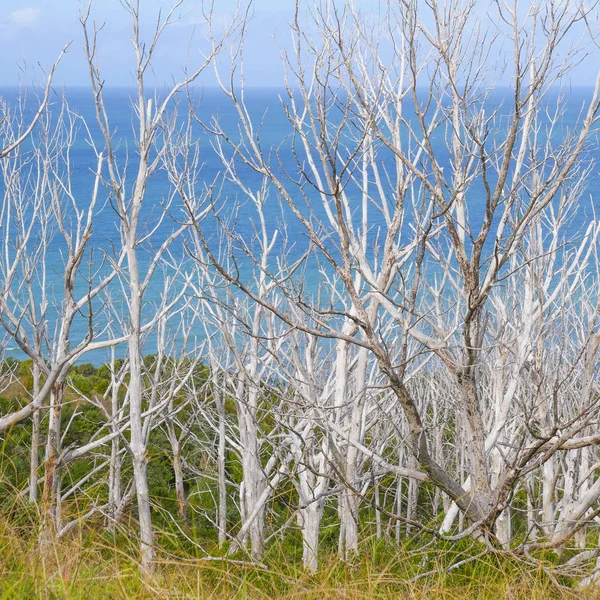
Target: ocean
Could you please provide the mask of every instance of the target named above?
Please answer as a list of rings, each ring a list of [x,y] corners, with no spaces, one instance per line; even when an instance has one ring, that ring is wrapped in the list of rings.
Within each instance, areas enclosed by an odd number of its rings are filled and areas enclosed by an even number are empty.
[[[208,214],[200,226],[216,253],[222,240],[219,221],[226,220],[236,232],[238,250],[234,257],[241,277],[252,287],[252,262],[240,248],[242,241],[250,247],[258,224],[256,212],[247,196],[224,176],[224,165],[215,151],[214,139],[200,124],[194,123],[194,140],[199,144],[201,169],[195,185],[196,195],[201,198],[212,183],[218,191],[214,211]],[[260,146],[270,155],[275,170],[283,179],[302,181],[302,185],[289,185],[302,213],[314,222],[326,221],[323,201],[302,175],[307,163],[297,161],[299,148],[282,105],[287,99],[284,89],[247,89],[246,101],[249,112],[260,127]],[[78,209],[83,210],[90,204],[97,158],[92,143],[100,150],[103,145],[96,119],[91,90],[83,88],[72,88],[53,95],[51,113],[60,113],[63,93],[77,129],[68,157],[69,187]],[[148,270],[154,252],[186,218],[180,198],[174,198],[166,215],[164,208],[173,194],[173,186],[163,172],[157,172],[150,180],[144,199],[141,232],[148,235],[139,252],[142,275]],[[84,293],[88,284],[86,277],[97,269],[101,272],[121,246],[119,219],[112,205],[109,188],[101,188],[86,263],[77,281],[77,292]],[[119,163],[127,172],[126,189],[131,189],[137,164],[135,149],[135,116],[132,106],[132,89],[105,89],[105,100]],[[309,245],[304,226],[269,185],[265,211],[269,236],[279,232],[271,254],[272,266],[276,265],[284,250],[290,263],[302,256]],[[169,262],[155,272],[144,296],[144,319],[151,319],[156,313],[164,293],[175,294],[180,284],[177,271],[191,270],[192,259],[186,249],[188,238],[184,235],[170,245]],[[600,207],[599,145],[596,131],[581,160],[589,172],[568,228],[569,235],[576,240]],[[47,318],[48,354],[58,332],[65,260],[65,244],[56,228],[45,257],[45,283],[48,301]],[[118,319],[127,327],[126,277],[124,273],[110,285],[111,302],[100,297],[93,306],[98,312],[95,327],[99,336],[119,335]],[[238,139],[238,119],[231,104],[218,89],[196,90],[193,100],[199,120],[208,123],[217,118],[233,141]],[[550,124],[550,112],[540,120],[540,136],[556,146],[572,132],[592,90],[574,87],[566,92],[564,106],[556,127],[548,137],[543,130]],[[312,256],[302,273],[305,293],[316,294],[323,279],[331,275],[322,257]],[[466,197],[469,219],[475,230],[481,223],[485,213],[483,180],[475,178]],[[384,215],[371,202],[367,235],[370,259],[376,260],[382,233],[386,227]],[[0,276],[5,277],[6,260],[12,256],[19,233],[3,210],[3,269]],[[353,214],[349,217],[358,229],[361,225],[361,193],[357,182],[347,178],[346,190],[351,199]],[[436,156],[440,166],[448,172],[450,167],[445,128],[434,137]],[[74,322],[72,330],[73,345],[82,340],[88,331],[88,311],[83,311]],[[262,178],[251,169],[240,166],[239,172],[245,186],[254,191],[261,189]],[[494,92],[487,102],[486,110],[509,105],[510,91],[501,89]],[[393,175],[394,161],[390,151],[378,148],[377,161],[383,172]],[[13,283],[14,308],[22,311],[29,300],[19,280]],[[0,95],[9,106],[17,106],[20,91],[14,88],[3,88]],[[107,360],[108,350],[83,355],[81,361],[99,364]],[[3,343],[7,355],[24,359],[23,353],[8,336]],[[507,128],[501,107],[492,135],[501,139]],[[322,231],[333,256],[337,250],[331,227],[325,226]],[[183,94],[178,100],[179,111],[178,124],[183,124],[188,104]],[[330,117],[333,128],[342,121],[339,107],[331,106]],[[393,181],[384,182],[386,202],[393,206]],[[156,350],[156,338],[149,334],[143,351],[148,354]],[[41,241],[35,232],[27,251],[33,256]],[[6,201],[8,187],[7,174],[4,168],[0,189]],[[198,322],[192,335],[201,341],[207,332]],[[34,326],[23,317],[21,325],[31,340]],[[403,235],[410,236],[411,218],[409,210],[403,226]],[[348,144],[352,144],[352,124],[346,124],[343,133]],[[551,89],[546,104],[552,106],[560,92]],[[41,272],[38,268],[37,302],[41,301]],[[24,158],[31,152],[31,140],[21,147]],[[35,173],[35,165],[24,166],[22,175]],[[30,97],[26,115],[31,114],[36,102]],[[64,199],[67,218],[75,217]],[[112,334],[104,329],[111,319],[114,324]],[[24,203],[31,191],[25,184]],[[67,164],[65,155],[61,168],[66,174]],[[417,190],[416,197],[422,197],[423,191]],[[541,169],[553,169],[549,163]],[[25,211],[26,221],[32,213]]]

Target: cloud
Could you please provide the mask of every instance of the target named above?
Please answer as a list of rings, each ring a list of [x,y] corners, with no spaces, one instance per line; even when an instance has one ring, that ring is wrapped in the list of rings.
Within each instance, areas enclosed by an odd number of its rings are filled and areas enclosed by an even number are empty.
[[[40,18],[42,13],[41,9],[29,7],[28,8],[18,9],[9,13],[5,19],[5,26],[19,28],[29,28],[35,25]]]
[[[4,16],[0,16],[0,40],[5,41],[13,41],[19,38],[21,33],[36,26],[40,20],[42,15],[41,9],[32,7],[27,7],[13,11]]]

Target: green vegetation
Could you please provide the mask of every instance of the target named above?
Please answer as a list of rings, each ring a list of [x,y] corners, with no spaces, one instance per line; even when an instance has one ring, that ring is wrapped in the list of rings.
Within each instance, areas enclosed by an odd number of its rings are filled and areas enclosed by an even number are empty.
[[[186,461],[197,466],[199,475],[187,482],[188,519],[177,517],[177,501],[168,439],[160,427],[151,433],[148,478],[157,533],[158,559],[156,572],[147,580],[139,576],[135,502],[129,503],[118,524],[110,526],[102,514],[83,520],[42,553],[39,543],[43,506],[27,503],[31,424],[23,421],[4,435],[0,456],[0,600],[16,599],[191,598],[229,599],[318,598],[494,599],[599,598],[572,589],[575,581],[557,577],[551,569],[552,555],[537,565],[500,552],[481,556],[484,546],[468,539],[452,544],[439,542],[422,533],[404,536],[398,545],[390,539],[375,539],[374,511],[364,510],[361,519],[362,540],[359,554],[350,561],[341,561],[336,554],[338,533],[337,512],[328,506],[323,517],[319,569],[313,576],[302,569],[302,538],[291,517],[298,498],[291,482],[281,486],[271,505],[269,530],[282,530],[270,543],[261,563],[252,562],[241,550],[231,557],[226,556],[227,545],[219,550],[216,529],[209,516],[214,509],[215,484],[211,459],[191,445],[185,451]],[[86,444],[106,419],[100,407],[85,400],[78,392],[99,403],[110,382],[109,368],[85,364],[74,367],[69,376],[72,386],[65,397],[62,422],[64,448]],[[91,497],[97,503],[106,493],[106,471],[100,471],[61,505],[63,519],[75,521],[89,510]],[[31,361],[5,363],[4,367],[20,375],[0,399],[0,411],[9,411],[26,401],[30,380]],[[61,475],[66,487],[84,479],[95,467],[94,458],[88,457],[71,462]],[[230,451],[226,470],[233,486],[242,480],[240,460]],[[239,525],[237,509],[233,500],[228,506],[228,523],[233,534]],[[207,380],[208,369],[199,366],[198,381]],[[131,464],[128,458],[123,462],[123,474],[129,476]],[[421,494],[431,493],[427,485],[421,486]],[[43,470],[43,439],[39,455]],[[144,360],[151,365],[152,356]]]

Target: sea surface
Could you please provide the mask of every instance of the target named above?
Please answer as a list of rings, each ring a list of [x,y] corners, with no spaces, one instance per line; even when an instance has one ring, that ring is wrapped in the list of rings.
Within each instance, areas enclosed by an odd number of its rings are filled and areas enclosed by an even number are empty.
[[[223,163],[216,153],[214,140],[202,125],[194,122],[194,139],[199,145],[201,171],[195,185],[195,194],[201,199],[213,185],[214,210],[208,213],[201,226],[214,251],[218,252],[221,241],[219,220],[226,220],[234,230],[239,240],[251,240],[258,224],[256,212],[247,196],[225,177]],[[70,188],[79,209],[84,210],[89,204],[93,188],[97,149],[103,148],[91,91],[85,88],[72,88],[54,94],[51,109],[55,116],[64,108],[62,101],[64,95],[77,132],[69,153]],[[278,174],[301,180],[290,124],[281,104],[288,101],[284,89],[247,89],[245,98],[249,112],[260,129],[260,146],[270,155]],[[144,199],[141,231],[150,235],[140,247],[141,274],[147,271],[153,254],[185,217],[180,199],[172,196],[174,189],[163,171],[152,176]],[[130,191],[137,167],[135,113],[132,107],[133,90],[105,89],[105,100],[119,163],[126,172],[126,190]],[[100,199],[96,208],[90,248],[94,252],[85,259],[92,267],[83,269],[77,283],[79,294],[87,289],[84,274],[106,267],[107,259],[113,258],[120,247],[119,219],[112,205],[109,188],[101,188]],[[269,237],[278,232],[271,256],[273,266],[285,251],[290,262],[302,256],[308,244],[305,230],[272,188],[268,188],[265,212]],[[191,269],[192,259],[186,249],[188,237],[183,236],[170,244],[168,264],[157,269],[144,296],[144,319],[151,319],[158,309],[164,294],[176,294],[179,284],[176,273]],[[600,153],[596,131],[581,160],[589,170],[569,228],[575,240],[600,208]],[[46,255],[46,285],[49,302],[47,335],[50,345],[57,334],[61,307],[66,245],[56,230]],[[193,101],[199,121],[209,124],[216,118],[233,141],[239,139],[237,115],[230,101],[217,89],[196,90]],[[111,303],[99,298],[93,308],[98,311],[96,330],[99,336],[117,335],[127,323],[126,274],[110,286]],[[558,144],[563,136],[573,132],[592,91],[583,87],[560,92],[566,101],[549,143]],[[324,219],[323,202],[309,185],[305,186],[306,202],[298,187],[289,187],[296,194],[301,211],[317,220]],[[483,182],[477,181],[469,190],[467,205],[471,222],[476,228],[484,217]],[[498,109],[495,135],[502,137],[505,124],[502,117],[510,105],[510,90],[499,89],[488,100],[489,110]],[[303,273],[306,291],[315,293],[327,271],[322,262],[313,259]],[[369,208],[369,243],[374,253],[385,221],[374,208]],[[442,130],[434,137],[439,165],[449,169],[449,158],[445,136],[447,132]],[[245,186],[254,191],[261,190],[262,180],[253,170],[240,166],[239,171]],[[73,344],[84,338],[88,330],[88,316],[86,311],[75,320],[72,332]],[[242,278],[246,277],[252,286],[250,261],[241,250],[235,259]],[[21,91],[14,88],[3,88],[0,95],[9,106],[16,107]],[[98,364],[107,360],[108,350],[86,354],[81,360]],[[25,357],[9,337],[2,342],[6,354],[20,358]],[[182,95],[178,100],[178,126],[184,125],[188,99]],[[380,150],[378,160],[383,169],[394,166],[390,153]],[[199,344],[207,333],[200,323],[192,323],[193,333]],[[145,353],[155,352],[156,340],[151,334],[146,341]],[[347,193],[357,195],[357,210],[361,202],[355,185],[351,180],[347,182]],[[542,121],[539,135],[543,137],[551,116],[550,110]],[[558,97],[559,91],[550,91],[547,101],[550,108]],[[29,97],[26,114],[30,114],[35,106],[35,99]],[[331,107],[332,123],[341,118],[338,110]],[[23,327],[31,337],[31,325],[23,319]],[[17,234],[5,226],[2,236]],[[109,320],[113,323],[111,333],[103,329]],[[411,224],[407,217],[403,231],[410,232]],[[5,192],[4,175],[0,183],[0,194]],[[353,216],[358,227],[361,216],[358,211]],[[23,146],[23,153],[30,152],[30,141]],[[38,285],[37,300],[42,297]],[[331,250],[337,252],[332,239]]]

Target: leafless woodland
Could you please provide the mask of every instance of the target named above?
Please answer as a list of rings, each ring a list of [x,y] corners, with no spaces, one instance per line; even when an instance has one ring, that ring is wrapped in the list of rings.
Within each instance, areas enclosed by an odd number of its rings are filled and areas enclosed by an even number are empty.
[[[372,15],[341,1],[300,2],[290,27],[294,51],[281,52],[285,70],[281,97],[294,169],[282,168],[281,149],[263,141],[264,116],[251,114],[244,85],[244,44],[253,9],[243,5],[226,27],[213,25],[211,6],[205,6],[206,53],[199,63],[182,57],[183,76],[167,91],[154,87],[151,66],[163,32],[178,19],[181,1],[162,14],[150,39],[140,34],[140,0],[123,0],[135,51],[134,144],[120,144],[105,100],[104,75],[96,53],[102,32],[91,7],[80,15],[99,139],[64,102],[50,101],[55,63],[33,117],[23,107],[2,105],[0,166],[2,173],[0,316],[6,341],[32,360],[33,383],[27,403],[0,417],[0,432],[28,424],[32,437],[28,497],[42,512],[41,547],[87,520],[113,528],[125,511],[134,510],[139,522],[140,568],[150,573],[157,551],[154,502],[147,485],[148,445],[152,432],[162,431],[169,441],[181,536],[192,511],[203,510],[223,545],[246,560],[259,560],[275,536],[301,531],[305,569],[317,570],[323,512],[334,510],[340,558],[350,559],[367,533],[394,543],[417,532],[431,540],[475,539],[484,552],[510,552],[533,562],[537,550],[579,549],[560,569],[595,565],[600,521],[598,348],[600,339],[597,191],[587,185],[599,170],[593,159],[600,116],[600,79],[592,59],[590,88],[574,124],[564,125],[570,71],[598,46],[598,9],[595,3],[561,0],[503,2],[387,0]],[[64,445],[64,433],[80,415],[61,419],[67,393],[102,409],[106,420],[83,447]],[[148,193],[156,177],[168,178],[170,192],[162,208],[173,229],[139,264],[154,230],[143,227]],[[99,349],[108,357],[112,382],[102,396],[77,391],[69,370]],[[96,157],[91,196],[83,197],[72,187],[72,149],[77,139],[89,140]],[[209,73],[234,119],[208,118],[197,106],[194,87]],[[94,246],[94,224],[100,212],[113,211],[120,243],[108,249]],[[48,292],[48,246],[58,238],[65,248],[61,289]],[[197,508],[186,495],[192,481],[210,479],[212,509]],[[274,499],[282,488],[292,490],[290,516],[282,523],[273,517]],[[222,164],[217,177],[208,181],[202,170],[204,153],[214,153]],[[73,464],[85,457],[95,465],[81,480],[66,477]],[[68,504],[85,498],[86,512],[74,520]],[[225,457],[235,456],[242,480],[234,482]],[[150,317],[144,307],[158,285],[160,300]],[[4,368],[2,386],[13,385],[17,374]],[[154,361],[143,361],[150,338],[155,340]],[[77,319],[87,322],[84,337],[72,334]],[[241,206],[252,227],[236,227]],[[507,91],[497,103],[499,72]],[[211,144],[199,144],[199,129]]]

